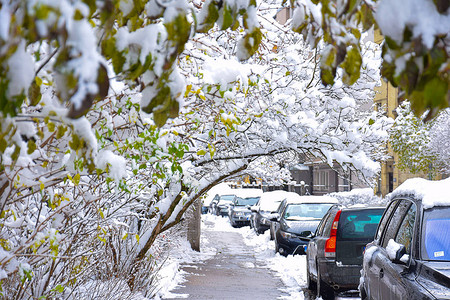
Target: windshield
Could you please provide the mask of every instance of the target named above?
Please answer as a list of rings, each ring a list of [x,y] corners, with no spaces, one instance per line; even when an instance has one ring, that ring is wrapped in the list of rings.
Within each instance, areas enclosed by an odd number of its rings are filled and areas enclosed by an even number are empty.
[[[260,197],[250,197],[246,198],[236,198],[235,203],[236,206],[244,206],[248,205],[252,206],[256,204],[259,201]]]
[[[435,207],[424,212],[422,234],[422,256],[424,260],[441,261],[450,261],[450,207]]]
[[[235,197],[235,195],[222,195],[221,197],[220,195],[219,204],[233,203],[232,202]]]
[[[284,211],[283,218],[287,220],[312,219],[321,219],[333,204],[329,203],[303,203],[301,204],[289,204]]]

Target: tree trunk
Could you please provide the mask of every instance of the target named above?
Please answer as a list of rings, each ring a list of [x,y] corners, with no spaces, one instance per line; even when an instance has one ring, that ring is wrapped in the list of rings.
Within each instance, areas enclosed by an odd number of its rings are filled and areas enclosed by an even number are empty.
[[[201,223],[201,212],[202,202],[199,197],[190,208],[189,217],[187,220],[188,226],[187,234],[187,238],[193,250],[200,252],[200,245]]]

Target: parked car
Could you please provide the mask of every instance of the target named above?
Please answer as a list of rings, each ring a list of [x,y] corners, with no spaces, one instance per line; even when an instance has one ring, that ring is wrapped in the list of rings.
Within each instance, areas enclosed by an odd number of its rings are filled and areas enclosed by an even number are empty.
[[[251,227],[255,230],[257,234],[263,234],[266,230],[270,229],[271,218],[273,213],[276,213],[277,209],[282,201],[288,197],[290,193],[281,189],[276,191],[265,192],[260,198],[256,205],[251,207],[252,214],[251,219]]]
[[[229,215],[228,214],[229,206],[230,206],[236,196],[234,193],[230,192],[229,194],[219,195],[211,202],[210,207],[211,213],[215,215],[224,217]]]
[[[231,225],[234,227],[242,226],[246,226],[250,225],[251,211],[251,206],[255,205],[259,201],[262,194],[263,194],[262,190],[258,189],[244,189],[236,191],[236,196],[230,206],[228,215],[230,220]]]
[[[275,251],[285,256],[292,254],[305,254],[304,246],[308,244],[312,233],[315,231],[322,218],[328,210],[333,204],[337,204],[337,200],[327,196],[299,196],[296,198],[284,199],[281,204],[281,212],[278,216],[276,213],[272,219],[274,223]]]
[[[328,211],[322,219],[313,237],[308,244],[306,253],[307,257],[307,285],[310,290],[317,290],[317,295],[322,297],[325,300],[330,299],[334,299],[334,292],[339,291],[356,290],[359,284],[360,274],[363,258],[363,251],[367,243],[373,240],[379,222],[384,211],[384,208],[355,207],[344,208],[334,204]]]
[[[359,290],[362,299],[450,299],[450,178],[439,181],[431,181],[415,178],[406,181],[389,195],[390,202],[379,224],[374,241],[367,245],[365,250]]]
[[[225,181],[214,186],[202,196],[202,213],[212,213],[214,209],[213,208],[214,205],[216,205],[218,200],[221,194],[222,195],[229,194],[231,189],[231,188]]]

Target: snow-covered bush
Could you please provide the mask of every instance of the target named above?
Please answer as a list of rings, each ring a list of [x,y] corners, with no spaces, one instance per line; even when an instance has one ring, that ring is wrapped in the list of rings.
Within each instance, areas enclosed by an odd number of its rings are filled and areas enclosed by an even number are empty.
[[[354,189],[350,191],[346,192],[338,192],[327,194],[330,196],[338,200],[339,204],[346,206],[358,205],[377,206],[386,206],[386,200],[378,196],[374,195],[373,189],[369,188],[361,188],[359,189]]]

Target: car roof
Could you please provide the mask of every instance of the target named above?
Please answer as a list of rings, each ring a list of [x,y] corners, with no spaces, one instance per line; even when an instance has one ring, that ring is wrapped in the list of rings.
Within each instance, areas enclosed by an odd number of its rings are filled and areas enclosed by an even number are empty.
[[[293,204],[312,203],[329,203],[336,204],[338,203],[337,199],[327,196],[318,196],[310,195],[302,196],[298,195],[297,197],[288,198],[286,201],[287,204]]]
[[[376,207],[372,206],[359,206],[355,207],[344,207],[340,208],[341,210],[346,211],[357,211],[372,210],[385,209],[385,207],[379,206]]]
[[[261,201],[271,201],[275,202],[278,201],[278,202],[283,200],[287,198],[296,197],[297,194],[292,192],[288,192],[283,190],[274,190],[276,191],[272,191],[264,192],[261,196]]]
[[[238,189],[231,189],[228,194],[233,194],[237,196],[242,198],[251,197],[258,197],[262,195],[263,193],[264,192],[260,189],[251,188],[243,189],[245,188],[240,188]]]
[[[391,200],[397,197],[403,197],[408,196],[412,197],[417,200],[422,202],[423,208],[426,209],[431,208],[435,206],[450,206],[450,178],[442,180],[436,181],[432,181],[421,178],[412,178],[407,180],[398,187],[391,193],[387,197],[388,200]]]

